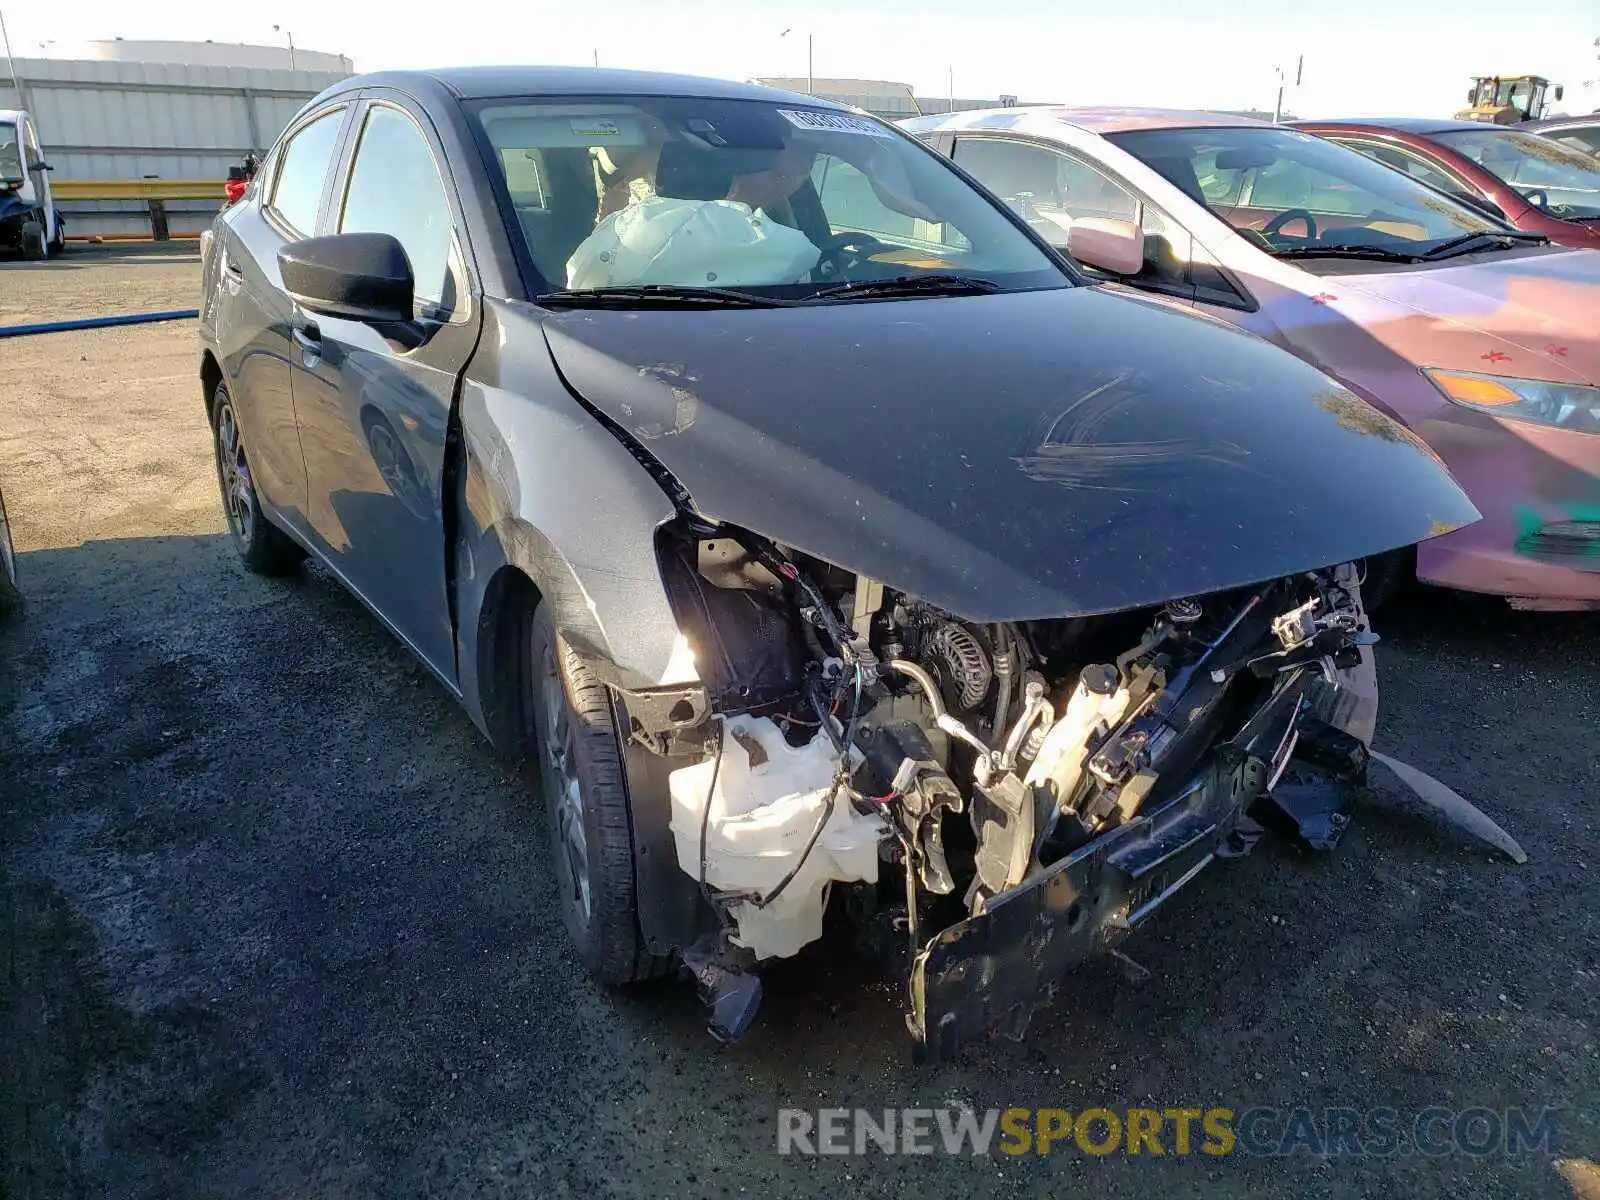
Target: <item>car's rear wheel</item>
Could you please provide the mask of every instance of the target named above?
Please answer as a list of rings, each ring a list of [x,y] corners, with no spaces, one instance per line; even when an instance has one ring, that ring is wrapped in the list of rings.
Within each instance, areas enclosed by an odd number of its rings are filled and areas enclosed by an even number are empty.
[[[293,571],[304,558],[304,551],[265,516],[260,507],[237,415],[225,384],[218,383],[213,395],[212,418],[215,457],[224,510],[233,544],[246,568],[256,574],[279,575]]]
[[[527,711],[532,720],[559,907],[564,924],[588,972],[599,981],[618,985],[659,975],[670,965],[665,957],[649,954],[640,932],[635,888],[632,829],[621,748],[608,691],[554,628],[547,605],[540,604],[531,617],[528,649],[533,669]]]

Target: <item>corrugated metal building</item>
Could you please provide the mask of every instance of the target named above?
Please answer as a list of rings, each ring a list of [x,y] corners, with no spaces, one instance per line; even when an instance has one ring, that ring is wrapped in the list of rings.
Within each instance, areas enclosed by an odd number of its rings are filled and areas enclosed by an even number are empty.
[[[210,62],[159,62],[118,59],[14,59],[16,81],[0,76],[0,108],[23,107],[32,114],[56,180],[194,179],[221,182],[248,150],[266,150],[306,100],[350,73],[348,60],[297,50],[297,61],[345,63],[343,69],[317,70],[229,65],[225,48],[199,42]],[[69,235],[149,232],[148,206],[138,201],[78,201],[59,204],[67,217]],[[219,203],[207,201],[167,201],[169,221],[173,233],[197,232],[207,226]],[[277,47],[239,47],[251,52],[287,53]],[[178,54],[183,43],[163,43],[164,53]]]

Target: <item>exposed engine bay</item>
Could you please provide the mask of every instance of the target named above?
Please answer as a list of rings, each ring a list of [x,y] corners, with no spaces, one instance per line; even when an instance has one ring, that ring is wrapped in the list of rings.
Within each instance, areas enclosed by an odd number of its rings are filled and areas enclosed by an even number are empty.
[[[817,939],[834,885],[849,885],[849,911],[907,973],[911,1030],[928,1054],[941,1055],[996,1025],[1019,1035],[1074,962],[1111,947],[1213,859],[1246,852],[1264,828],[1246,813],[1260,800],[1315,846],[1330,847],[1344,826],[1351,790],[1364,779],[1374,697],[1348,685],[1371,656],[1356,567],[1346,565],[1148,609],[1086,617],[975,624],[889,587],[738,531],[703,532],[665,546],[664,576],[711,701],[702,760],[671,772],[672,830],[680,868],[695,880],[721,928],[685,961],[705,979],[725,980]]]

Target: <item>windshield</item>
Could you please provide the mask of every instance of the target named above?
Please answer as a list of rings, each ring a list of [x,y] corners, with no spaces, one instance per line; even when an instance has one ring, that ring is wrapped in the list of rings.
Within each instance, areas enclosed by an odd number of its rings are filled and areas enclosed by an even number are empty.
[[[21,180],[24,176],[17,126],[12,122],[0,122],[0,180],[15,182]]]
[[[1581,219],[1600,217],[1600,162],[1593,156],[1548,137],[1507,129],[1455,130],[1432,135],[1433,139],[1480,164],[1536,206],[1556,216]]]
[[[867,116],[759,101],[632,97],[624,101],[492,104],[476,110],[504,187],[508,227],[525,245],[543,291],[639,288],[704,290],[708,301],[731,291],[800,300],[843,284],[890,281],[915,293],[952,275],[990,291],[1064,287],[1073,281],[1041,247],[938,157],[913,140]]]
[[[1107,135],[1109,139],[1136,157],[1260,247],[1274,253],[1314,254],[1320,250],[1416,256],[1473,232],[1502,233],[1506,227],[1357,152],[1298,131],[1271,127],[1233,127],[1134,131]]]

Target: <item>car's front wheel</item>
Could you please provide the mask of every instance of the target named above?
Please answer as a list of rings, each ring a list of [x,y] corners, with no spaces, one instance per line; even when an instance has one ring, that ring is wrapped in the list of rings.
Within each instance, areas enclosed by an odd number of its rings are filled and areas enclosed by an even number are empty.
[[[215,457],[224,510],[233,544],[246,568],[256,574],[281,575],[294,570],[304,558],[304,551],[262,513],[250,469],[250,465],[233,402],[225,384],[218,383],[213,395],[212,418]]]
[[[24,226],[22,246],[25,259],[32,261],[45,261],[50,255],[50,245],[43,220],[28,221]]]
[[[7,616],[21,607],[21,594],[18,587],[15,557],[3,496],[0,496],[0,619]]]
[[[618,985],[660,975],[670,963],[648,952],[640,932],[634,878],[633,841],[622,754],[608,691],[554,628],[547,605],[541,603],[532,615],[528,648],[533,668],[529,712],[533,723],[559,908],[565,926],[588,972],[599,981]]]

